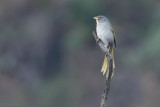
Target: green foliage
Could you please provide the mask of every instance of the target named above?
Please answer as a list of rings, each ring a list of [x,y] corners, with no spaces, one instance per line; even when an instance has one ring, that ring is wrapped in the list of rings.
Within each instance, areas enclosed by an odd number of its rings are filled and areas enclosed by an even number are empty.
[[[78,24],[78,26],[74,28],[73,29],[72,31],[67,34],[63,40],[64,45],[62,45],[66,48],[65,49],[74,51],[75,50],[79,48],[80,47],[85,45],[85,42],[87,39],[91,34],[89,34],[87,27],[81,24]]]

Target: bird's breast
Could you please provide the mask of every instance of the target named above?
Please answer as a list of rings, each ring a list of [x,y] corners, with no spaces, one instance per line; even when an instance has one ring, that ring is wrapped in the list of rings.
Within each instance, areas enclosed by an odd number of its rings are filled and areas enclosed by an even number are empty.
[[[110,43],[114,42],[114,38],[111,30],[109,26],[105,25],[107,26],[103,25],[97,25],[97,29],[96,27],[97,32],[97,36],[103,41],[105,45],[109,45],[107,44]]]

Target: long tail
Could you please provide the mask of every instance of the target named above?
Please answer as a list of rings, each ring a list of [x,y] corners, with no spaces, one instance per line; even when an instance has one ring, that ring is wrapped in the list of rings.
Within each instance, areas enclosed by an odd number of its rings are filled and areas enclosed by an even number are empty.
[[[107,57],[105,56],[103,64],[101,71],[103,74],[104,76],[106,73],[106,77],[108,80],[109,72],[109,65]],[[114,74],[115,65],[114,58],[113,47],[112,49],[111,47],[110,54],[113,60],[113,67],[112,78]]]

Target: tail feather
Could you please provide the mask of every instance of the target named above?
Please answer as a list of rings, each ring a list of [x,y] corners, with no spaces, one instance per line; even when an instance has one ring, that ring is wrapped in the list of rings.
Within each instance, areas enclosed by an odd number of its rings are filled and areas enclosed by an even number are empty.
[[[113,67],[115,70],[115,68],[114,55],[113,49],[112,47],[110,54],[113,60]]]
[[[103,74],[103,75],[106,74],[106,78],[108,78],[109,74],[109,65],[107,57],[105,56],[103,64],[101,71]],[[111,78],[112,76],[113,78],[115,66],[114,57],[113,48],[111,48],[110,54],[113,60],[113,70]]]
[[[106,64],[108,63],[108,61],[106,57],[105,55],[104,59],[101,71],[104,75],[106,71],[106,66],[107,68]]]
[[[112,76],[113,78],[115,66],[114,58],[114,55],[113,48],[111,48],[111,50],[110,54],[113,60],[113,70],[111,78]]]

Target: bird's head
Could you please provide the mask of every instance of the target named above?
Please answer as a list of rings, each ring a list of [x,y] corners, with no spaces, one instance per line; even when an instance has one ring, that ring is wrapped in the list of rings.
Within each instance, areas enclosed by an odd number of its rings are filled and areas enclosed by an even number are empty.
[[[97,23],[102,23],[109,22],[107,18],[108,17],[106,17],[102,15],[98,15],[100,16],[96,16],[92,18],[95,19]]]

